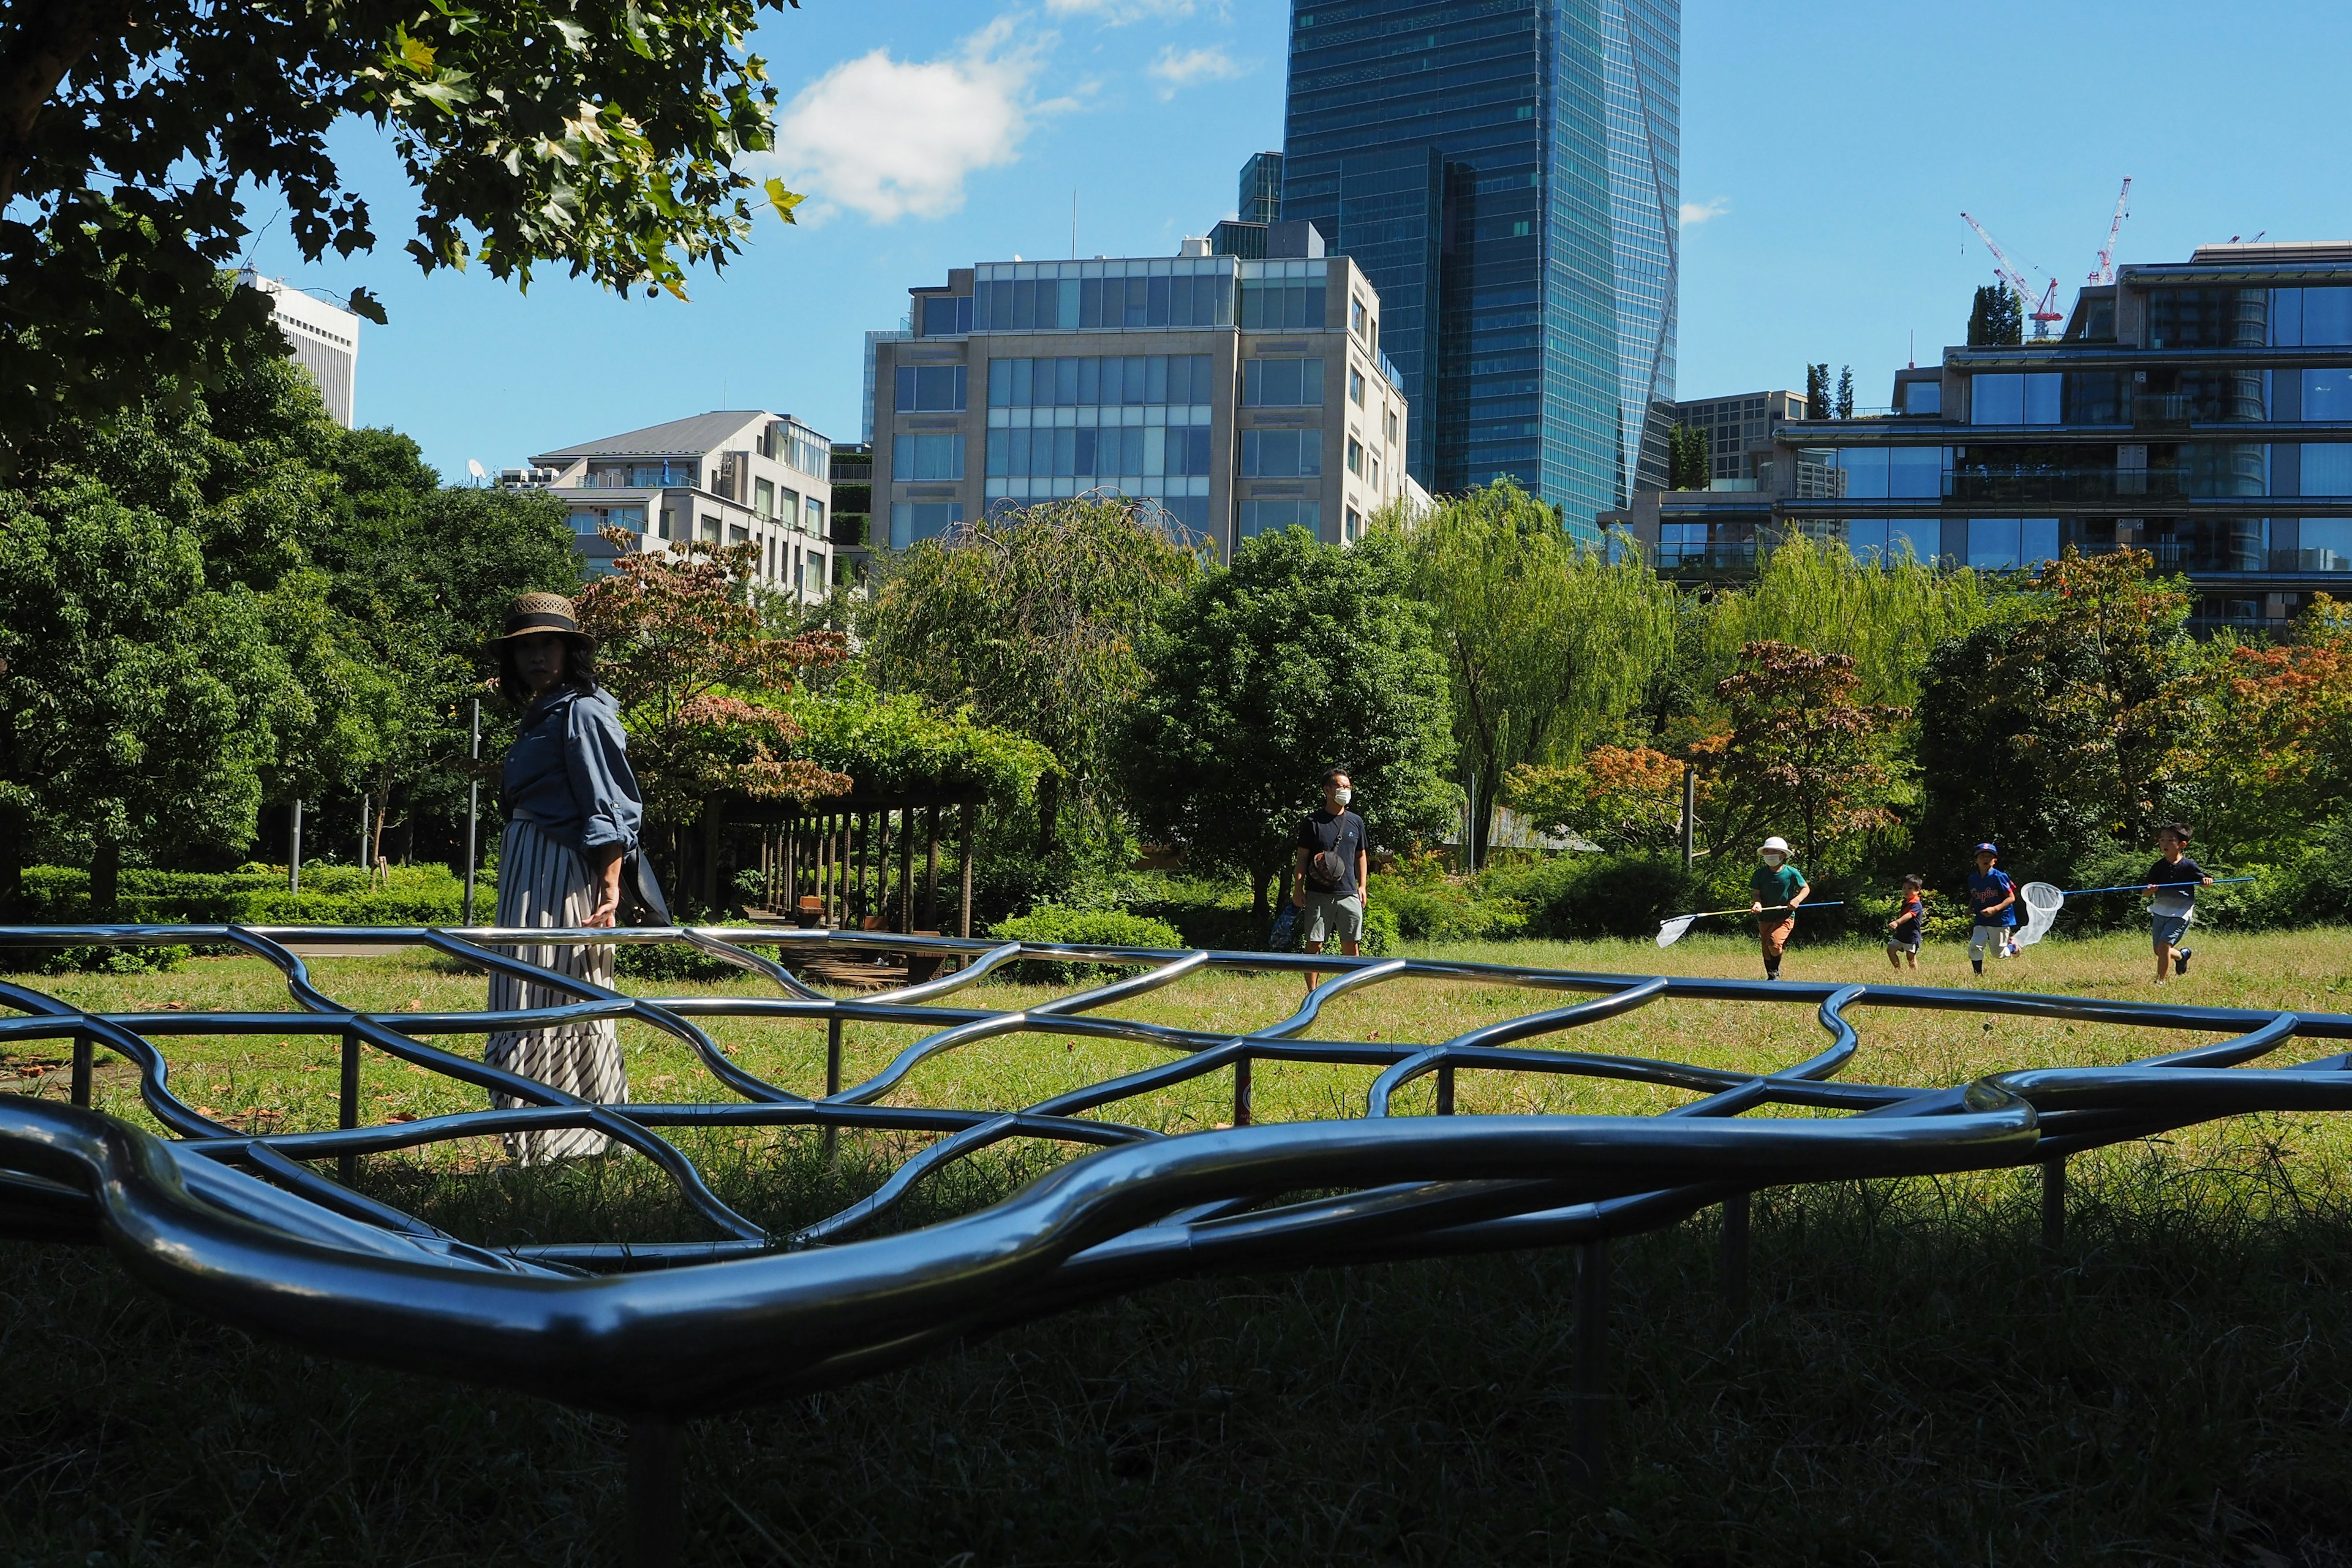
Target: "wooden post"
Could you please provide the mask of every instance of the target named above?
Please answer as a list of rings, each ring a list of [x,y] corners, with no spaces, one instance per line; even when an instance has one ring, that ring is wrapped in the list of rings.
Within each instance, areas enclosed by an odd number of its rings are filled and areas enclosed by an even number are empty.
[[[814,823],[816,840],[814,858],[817,868],[817,885],[814,889],[819,900],[819,922],[829,929],[835,925],[832,909],[833,838],[829,814],[820,813]]]
[[[627,1568],[677,1568],[681,1562],[684,1517],[680,1429],[677,1423],[651,1418],[632,1419],[628,1428],[625,1491],[625,1540],[623,1560]]]
[[[902,805],[898,811],[898,889],[899,920],[896,929],[901,932],[910,932],[915,929],[912,855],[912,805]]]
[[[967,799],[961,808],[960,876],[960,935],[968,940],[972,934],[973,858],[975,839],[975,817],[979,808],[978,801]]]
[[[940,806],[934,803],[926,812],[926,874],[923,892],[921,929],[935,931],[939,929],[938,904],[940,833]]]
[[[340,1076],[338,1127],[348,1129],[358,1126],[362,1038],[354,1032],[346,1032],[342,1035]],[[354,1184],[356,1179],[357,1155],[345,1153],[339,1159],[339,1175],[345,1185]]]
[[[1721,1261],[1722,1287],[1725,1304],[1737,1316],[1744,1316],[1747,1311],[1751,1209],[1750,1194],[1743,1192],[1727,1198],[1722,1205]]]
[[[1594,1241],[1578,1245],[1577,1309],[1571,1415],[1571,1451],[1582,1469],[1581,1484],[1588,1492],[1598,1495],[1605,1484],[1607,1467],[1609,1259],[1607,1241]]]

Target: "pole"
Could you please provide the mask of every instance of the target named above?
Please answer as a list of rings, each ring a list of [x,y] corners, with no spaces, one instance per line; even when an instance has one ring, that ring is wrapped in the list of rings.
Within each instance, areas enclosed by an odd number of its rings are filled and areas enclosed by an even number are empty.
[[[469,927],[475,922],[479,791],[478,774],[469,782],[462,923]],[[478,763],[480,754],[480,702],[478,696],[471,700],[469,759]]]
[[[372,810],[372,796],[363,794],[361,813],[358,862],[363,868],[372,865],[369,850],[371,839],[369,831]]]
[[[303,823],[303,804],[298,796],[292,803],[289,830],[289,888],[290,895],[299,898]]]
[[[1683,863],[1687,872],[1695,864],[1696,795],[1696,765],[1686,763],[1683,778],[1680,840]]]
[[[960,936],[969,939],[971,934],[973,874],[974,819],[978,807],[977,801],[966,800],[961,809],[960,879]]]
[[[340,1070],[338,1125],[345,1130],[357,1126],[361,1068],[361,1037],[354,1032],[342,1035]],[[341,1156],[339,1169],[341,1180],[347,1185],[356,1184],[357,1157],[352,1154]]]

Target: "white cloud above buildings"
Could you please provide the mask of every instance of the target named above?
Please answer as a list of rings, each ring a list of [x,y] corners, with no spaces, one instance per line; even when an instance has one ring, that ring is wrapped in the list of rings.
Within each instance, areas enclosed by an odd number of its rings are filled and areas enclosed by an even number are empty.
[[[1172,99],[1178,90],[1205,81],[1231,79],[1245,74],[1252,67],[1234,59],[1221,45],[1179,50],[1173,45],[1163,47],[1160,56],[1147,68],[1147,74],[1161,84],[1160,96],[1164,100]]]
[[[1150,18],[1171,19],[1188,16],[1203,8],[1196,0],[1045,0],[1045,9],[1054,15],[1087,16],[1114,26]],[[1210,5],[1206,9],[1222,13],[1222,3]]]
[[[927,61],[900,60],[883,47],[834,68],[794,97],[779,116],[777,149],[759,162],[811,199],[800,216],[816,223],[845,208],[879,223],[944,216],[961,209],[971,174],[1013,163],[1037,120],[1071,105],[1067,99],[1040,100],[1034,90],[1053,37],[1034,34],[1017,46],[1009,16],[969,37],[952,55]]]
[[[1679,208],[1680,226],[1686,227],[1697,226],[1728,212],[1728,199],[1724,197],[1716,197],[1703,203],[1683,203]]]

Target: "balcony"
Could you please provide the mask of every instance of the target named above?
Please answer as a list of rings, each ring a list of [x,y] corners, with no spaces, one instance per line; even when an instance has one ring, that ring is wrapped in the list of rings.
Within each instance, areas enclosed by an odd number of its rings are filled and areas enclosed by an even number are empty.
[[[1753,542],[1740,543],[1661,543],[1657,549],[1656,568],[1663,571],[1709,571],[1745,572],[1756,569],[1758,546]]]
[[[2105,468],[2018,469],[1958,468],[1946,479],[1946,496],[1955,503],[2004,505],[2123,502],[2137,505],[2153,500],[2249,499],[2267,494],[2267,479],[2258,458],[2249,460],[2255,471],[2226,474],[2204,470]]]

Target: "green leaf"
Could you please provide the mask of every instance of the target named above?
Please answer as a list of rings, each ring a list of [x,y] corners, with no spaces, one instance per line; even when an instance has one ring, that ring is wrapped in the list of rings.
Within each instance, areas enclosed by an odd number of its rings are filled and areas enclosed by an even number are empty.
[[[790,191],[779,178],[772,177],[764,182],[764,190],[772,205],[782,220],[789,225],[796,225],[793,209],[806,199],[804,195]]]

